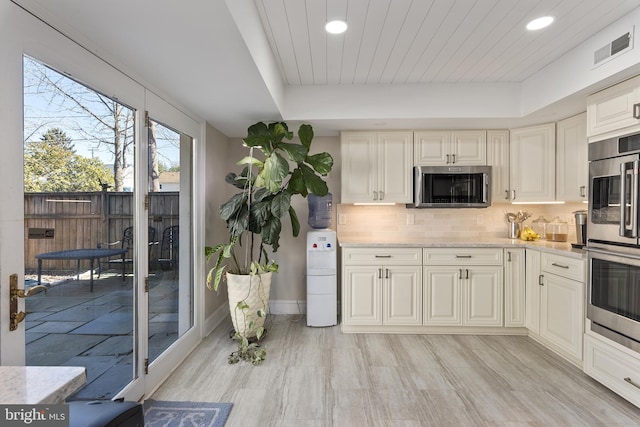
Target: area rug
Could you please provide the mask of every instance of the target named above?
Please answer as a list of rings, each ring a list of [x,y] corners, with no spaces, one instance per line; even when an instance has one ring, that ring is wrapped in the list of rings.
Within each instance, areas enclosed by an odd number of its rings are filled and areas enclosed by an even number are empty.
[[[232,403],[193,402],[183,401],[164,401],[146,400],[143,405],[145,422],[145,427],[174,427],[182,426],[205,427],[220,427],[224,426],[232,407]]]

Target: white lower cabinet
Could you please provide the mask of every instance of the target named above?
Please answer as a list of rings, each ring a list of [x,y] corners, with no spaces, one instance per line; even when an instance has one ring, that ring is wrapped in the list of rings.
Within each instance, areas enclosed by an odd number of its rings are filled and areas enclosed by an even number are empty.
[[[583,349],[585,279],[585,260],[544,253],[535,255],[535,251],[527,249],[527,261],[532,260],[531,264],[527,263],[527,326],[537,338],[552,349],[579,365],[582,363]],[[534,271],[537,266],[535,262],[539,259],[540,268],[536,284]]]
[[[526,318],[525,295],[526,272],[525,267],[525,249],[519,248],[511,248],[503,250],[505,258],[504,263],[504,291],[505,295],[504,314],[504,327],[524,327]]]
[[[343,273],[342,320],[344,325],[355,326],[395,325],[399,326],[420,325],[422,321],[422,281],[421,248],[344,248],[343,253]]]
[[[584,339],[584,372],[635,405],[640,407],[640,360],[635,352],[612,342],[585,334]]]
[[[424,326],[485,326],[490,327],[503,326],[503,282],[502,249],[455,248],[455,249],[446,248],[442,249],[424,249]],[[486,262],[493,265],[478,265]]]

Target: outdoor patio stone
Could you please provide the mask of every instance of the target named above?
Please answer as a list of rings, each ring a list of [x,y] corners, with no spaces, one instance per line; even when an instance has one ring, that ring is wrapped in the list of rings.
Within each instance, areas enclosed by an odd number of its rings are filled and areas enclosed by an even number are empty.
[[[30,344],[39,339],[48,335],[47,333],[35,333],[27,332],[25,335],[25,344]]]
[[[84,352],[88,349],[105,340],[105,336],[95,335],[50,334],[30,344],[27,349],[26,359],[27,365],[42,366],[50,366],[61,365],[71,358],[76,356]]]
[[[79,321],[48,321],[29,329],[32,333],[42,333],[63,334],[67,333],[85,324],[87,322]]]
[[[149,322],[152,323],[159,323],[176,322],[177,324],[178,318],[178,314],[176,313],[160,313],[149,317]]]
[[[133,335],[128,335],[126,336],[114,336],[109,338],[97,345],[86,351],[82,356],[120,356],[132,353],[133,349]]]
[[[76,356],[63,363],[63,366],[82,366],[86,367],[87,373],[87,379],[86,384],[89,384],[99,378],[106,371],[117,364],[120,358],[115,356]]]
[[[132,365],[128,364],[112,366],[94,381],[88,384],[71,397],[73,398],[110,399],[115,396],[116,392],[120,390],[131,381],[132,377],[133,369]]]
[[[103,306],[91,304],[83,304],[48,315],[43,319],[47,321],[88,321],[93,320],[102,315],[113,311],[115,307]]]
[[[123,313],[112,312],[103,315],[70,332],[72,334],[106,335],[126,335],[131,333],[133,329],[133,321],[131,313]]]

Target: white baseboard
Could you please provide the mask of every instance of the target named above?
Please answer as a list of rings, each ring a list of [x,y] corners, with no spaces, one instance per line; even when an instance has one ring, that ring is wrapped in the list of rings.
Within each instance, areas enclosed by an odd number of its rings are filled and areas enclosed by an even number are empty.
[[[289,314],[293,315],[298,314],[306,314],[306,300],[269,300],[269,310],[270,314],[278,315],[281,314]]]
[[[212,315],[205,319],[205,322],[203,332],[204,337],[208,336],[217,326],[229,316],[229,307],[227,303],[223,303]]]

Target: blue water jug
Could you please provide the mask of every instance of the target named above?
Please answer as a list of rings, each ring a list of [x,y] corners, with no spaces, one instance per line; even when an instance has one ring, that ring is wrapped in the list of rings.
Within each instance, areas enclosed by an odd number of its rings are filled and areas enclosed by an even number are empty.
[[[318,196],[312,193],[308,193],[308,205],[309,209],[308,224],[315,229],[322,229],[327,228],[331,225],[332,209],[332,194],[328,193],[324,196]]]

